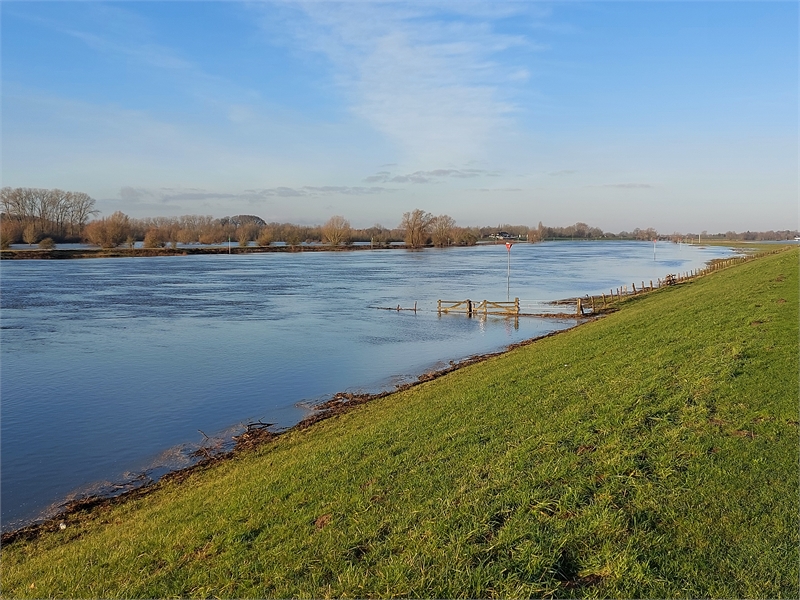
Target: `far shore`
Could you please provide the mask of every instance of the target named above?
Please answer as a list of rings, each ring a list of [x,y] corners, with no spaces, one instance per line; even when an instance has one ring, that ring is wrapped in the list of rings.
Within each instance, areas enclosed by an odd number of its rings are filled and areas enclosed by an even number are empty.
[[[104,258],[123,258],[202,255],[313,252],[341,252],[371,250],[407,250],[403,243],[379,244],[369,245],[364,243],[335,246],[320,244],[297,245],[243,246],[192,246],[145,248],[141,247],[133,248],[62,248],[44,249],[36,247],[1,249],[0,259],[7,260],[30,259],[46,260]],[[702,244],[760,251],[779,245],[796,245],[793,240],[773,242],[745,242],[733,240],[711,240]],[[503,245],[505,240],[479,240],[476,245]],[[530,242],[526,240],[512,240],[512,244],[530,244],[543,242]],[[580,240],[588,242],[631,241],[637,240]],[[544,241],[577,241],[566,239],[553,239]]]

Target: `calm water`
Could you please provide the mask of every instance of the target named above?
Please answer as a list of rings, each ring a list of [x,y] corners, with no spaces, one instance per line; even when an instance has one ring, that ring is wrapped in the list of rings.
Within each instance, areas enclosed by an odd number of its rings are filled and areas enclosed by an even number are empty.
[[[309,405],[340,391],[379,391],[413,379],[420,373],[475,354],[497,350],[515,342],[571,326],[575,322],[540,319],[467,319],[464,315],[436,316],[436,299],[506,300],[507,255],[504,245],[411,252],[403,250],[50,261],[2,261],[0,395],[2,411],[2,522],[4,530],[49,512],[67,497],[103,490],[144,472],[152,476],[190,463],[190,455],[206,438],[229,439],[245,422],[259,420],[289,427],[307,414]],[[651,243],[622,242],[517,244],[511,251],[511,298],[519,297],[525,309],[550,300],[594,293],[700,267],[710,258],[731,255],[728,249],[659,244],[655,262]],[[382,311],[372,307],[411,307],[417,301],[419,313]]]

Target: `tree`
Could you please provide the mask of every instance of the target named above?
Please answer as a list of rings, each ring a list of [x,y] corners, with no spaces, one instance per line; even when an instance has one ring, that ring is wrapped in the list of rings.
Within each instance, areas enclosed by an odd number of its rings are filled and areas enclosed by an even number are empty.
[[[8,249],[12,243],[16,243],[21,239],[22,233],[22,225],[17,219],[10,218],[4,213],[0,215],[0,246],[4,249]]]
[[[250,241],[256,239],[259,233],[260,226],[253,222],[249,221],[239,225],[236,230],[236,238],[239,242],[239,246],[246,247]]]
[[[461,246],[473,246],[477,244],[478,234],[468,228],[456,227],[453,232],[455,243]]]
[[[44,235],[51,234],[62,239],[66,237],[79,235],[90,215],[98,213],[93,207],[95,201],[86,194],[66,191],[56,189],[52,190],[35,188],[15,188],[5,187],[0,194],[0,204],[3,213],[22,223],[34,223],[39,234]]]
[[[449,246],[453,243],[454,239],[455,220],[447,215],[441,215],[431,219],[430,228],[432,241],[434,246],[441,247]]]
[[[324,241],[335,247],[341,244],[349,244],[351,237],[351,229],[350,222],[342,216],[334,215],[322,226],[321,230],[323,241]]]
[[[151,227],[145,234],[143,242],[143,248],[157,248],[164,247],[166,242],[161,230],[155,227]]]
[[[272,243],[273,239],[273,233],[271,228],[265,226],[260,232],[257,239],[258,246],[267,247]]]
[[[302,232],[300,227],[286,223],[283,227],[283,241],[292,248],[301,244],[302,238]]]
[[[29,222],[23,229],[23,241],[28,244],[31,245],[38,241],[38,235],[36,226],[33,222]]]
[[[131,225],[129,217],[120,211],[117,211],[107,218],[91,222],[86,226],[84,234],[85,238],[91,243],[104,248],[113,248],[118,246],[128,238],[131,234]]]
[[[420,209],[415,209],[414,211],[404,213],[400,226],[400,229],[404,230],[404,239],[407,247],[414,248],[419,248],[425,245],[427,241],[429,231],[433,217],[430,213],[425,212]]]

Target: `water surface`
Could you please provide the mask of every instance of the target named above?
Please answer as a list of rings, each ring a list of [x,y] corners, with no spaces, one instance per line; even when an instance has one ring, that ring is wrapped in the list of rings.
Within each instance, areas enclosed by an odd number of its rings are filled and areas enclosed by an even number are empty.
[[[2,522],[4,530],[46,513],[68,496],[108,487],[146,471],[151,474],[186,465],[205,436],[227,438],[246,422],[261,420],[284,428],[300,421],[313,403],[340,391],[380,391],[411,380],[423,372],[475,354],[500,350],[507,345],[574,325],[574,321],[527,318],[468,319],[463,315],[437,316],[436,299],[506,300],[508,255],[503,244],[468,248],[263,254],[69,260],[2,261],[0,396],[2,403]],[[530,311],[549,300],[603,292],[699,267],[711,258],[731,255],[728,249],[659,244],[655,261],[651,242],[557,242],[533,245],[517,244],[511,251],[510,295]],[[416,301],[418,312],[376,310],[380,307],[412,307]]]

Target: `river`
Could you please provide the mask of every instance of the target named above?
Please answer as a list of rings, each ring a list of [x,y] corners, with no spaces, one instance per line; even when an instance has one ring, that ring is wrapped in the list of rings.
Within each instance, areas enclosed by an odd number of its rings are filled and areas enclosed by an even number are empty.
[[[507,249],[502,245],[408,251],[402,249],[173,257],[3,261],[0,269],[0,397],[2,437],[2,526],[4,531],[52,513],[67,498],[113,490],[116,484],[188,465],[193,451],[210,438],[228,441],[245,423],[260,420],[287,428],[305,417],[312,404],[341,391],[378,392],[412,380],[422,373],[472,355],[500,350],[510,344],[574,325],[575,320],[482,318],[436,314],[436,299],[505,300],[519,296],[523,310],[537,310],[548,300],[606,292],[611,289],[701,267],[711,258],[731,256],[730,249],[658,243],[654,260],[652,242],[580,242],[513,245],[509,280]],[[416,301],[418,312],[377,310],[381,307],[413,307]]]

